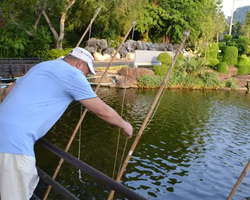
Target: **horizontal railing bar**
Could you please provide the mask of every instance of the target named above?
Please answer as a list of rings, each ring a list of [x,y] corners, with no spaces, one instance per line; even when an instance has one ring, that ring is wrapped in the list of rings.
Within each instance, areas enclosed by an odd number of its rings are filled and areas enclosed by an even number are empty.
[[[80,200],[70,192],[57,182],[54,180],[47,174],[39,168],[37,167],[38,174],[40,178],[48,184],[52,186],[55,190],[55,191],[63,196],[68,200]]]
[[[125,197],[131,200],[146,200],[146,198],[141,196],[135,192],[131,190],[119,183],[90,166],[71,155],[62,150],[54,145],[43,138],[39,140],[38,139],[37,143],[43,146],[52,152],[79,169],[85,172],[89,175],[93,177],[98,180],[105,185],[114,190]]]

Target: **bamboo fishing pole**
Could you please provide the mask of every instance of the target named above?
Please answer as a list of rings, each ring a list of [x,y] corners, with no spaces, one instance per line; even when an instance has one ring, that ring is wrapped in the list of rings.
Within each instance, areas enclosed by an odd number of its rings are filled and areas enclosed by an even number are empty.
[[[176,61],[179,55],[180,51],[181,51],[188,36],[190,31],[190,29],[189,29],[184,33],[184,37],[182,41],[181,45],[179,49],[176,53],[172,62],[171,66],[168,71],[164,79],[156,96],[152,104],[144,121],[138,133],[130,150],[127,156],[119,173],[118,173],[116,181],[118,182],[120,181],[123,174],[134,151],[137,145],[146,126],[150,118],[154,111],[156,105],[163,91],[166,86],[167,82],[169,79],[171,72]],[[116,191],[112,190],[111,191],[108,197],[108,200],[112,200],[115,192]]]
[[[135,20],[134,20],[131,25],[122,42],[118,47],[117,50],[106,68],[106,69],[101,77],[97,86],[95,90],[95,94],[98,91],[101,84],[101,82],[103,78],[107,73],[110,67],[117,55],[123,44],[127,38],[132,29],[135,25]],[[80,127],[83,120],[88,110],[89,109],[85,108],[77,124],[69,141],[65,149],[65,151],[66,153],[69,149],[74,139],[79,128]],[[63,159],[61,158],[57,167],[52,177],[53,179],[54,180],[55,180],[63,162]],[[51,189],[51,186],[48,186],[48,187],[45,194],[43,198],[43,200],[46,200]]]
[[[233,188],[227,199],[228,200],[232,200],[233,197],[236,191],[242,180],[246,174],[250,167],[250,159],[247,164],[241,174]]]
[[[81,43],[83,39],[87,33],[95,19],[99,13],[101,9],[101,5],[97,10],[97,11],[93,18],[91,19],[90,23],[85,31],[77,44],[76,47],[78,47]]]

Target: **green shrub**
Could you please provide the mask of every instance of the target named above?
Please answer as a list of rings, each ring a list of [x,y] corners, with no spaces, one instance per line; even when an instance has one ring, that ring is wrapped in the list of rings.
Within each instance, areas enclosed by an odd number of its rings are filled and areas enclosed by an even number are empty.
[[[217,55],[218,53],[219,47],[217,43],[210,43],[207,51],[207,58],[210,59],[217,59]]]
[[[227,46],[236,46],[237,48],[237,43],[233,41],[229,41],[231,42],[227,42]]]
[[[29,41],[28,45],[26,46],[27,56],[30,57],[39,58],[43,58],[44,60],[48,58],[48,54],[50,46],[50,44],[52,41],[50,34],[47,28],[43,27],[41,27],[41,29],[37,33],[33,39],[34,40]]]
[[[232,88],[233,89],[237,89],[237,86],[235,80],[231,79],[227,79],[224,83],[225,87]]]
[[[170,66],[168,65],[154,65],[153,67],[155,75],[164,76],[166,75],[168,70]]]
[[[7,26],[4,28],[0,28],[0,57],[20,57],[24,56],[25,52],[25,47],[28,41],[28,38],[26,34],[15,27],[13,26]]]
[[[228,73],[228,70],[227,63],[223,62],[220,62],[217,67],[217,71],[223,73]]]
[[[250,38],[248,37],[242,36],[241,35],[237,41],[237,45],[239,52],[239,54],[247,54],[245,55],[250,56]]]
[[[223,56],[217,56],[217,57],[219,61],[219,62],[223,62]]]
[[[163,76],[158,76],[147,75],[143,76],[139,76],[137,77],[138,85],[139,87],[146,88],[156,88],[160,87],[161,84],[164,78]]]
[[[211,58],[207,60],[209,61],[209,65],[212,69],[213,68],[217,65],[218,65],[219,61],[220,60],[216,59]]]
[[[190,76],[186,76],[182,81],[182,87],[185,88],[199,89],[203,88],[203,84],[204,85],[201,79],[197,76],[198,77]]]
[[[238,62],[237,64],[240,65],[244,65],[249,66],[250,65],[249,58],[244,54],[243,54],[239,57]]]
[[[178,60],[184,60],[184,55],[181,53],[180,53],[177,59]]]
[[[229,46],[225,49],[223,61],[227,63],[228,65],[235,66],[237,62],[238,55],[238,51],[237,47],[231,46]]]
[[[52,49],[48,52],[49,56],[49,59],[54,60],[52,59],[56,59],[60,57],[65,56],[73,49],[71,48],[66,48],[62,50],[58,49]]]
[[[169,53],[162,53],[158,55],[157,60],[161,62],[163,66],[164,65],[170,65],[172,61],[172,58]]]
[[[245,65],[239,65],[235,66],[238,68],[238,73],[236,74],[241,75],[245,75],[249,73],[250,71],[249,66]]]
[[[224,39],[226,42],[227,43],[232,40],[232,35],[225,34],[224,37]]]
[[[201,78],[205,88],[220,88],[221,84],[221,82],[217,73],[213,72],[204,72],[206,73],[202,73],[200,77]]]
[[[205,66],[207,66],[209,64],[208,60],[207,60],[203,58],[189,57],[190,58],[185,58],[181,63],[180,61],[180,65],[182,65],[182,67],[186,69],[186,73],[192,76],[196,76],[197,74],[201,73],[201,72]]]

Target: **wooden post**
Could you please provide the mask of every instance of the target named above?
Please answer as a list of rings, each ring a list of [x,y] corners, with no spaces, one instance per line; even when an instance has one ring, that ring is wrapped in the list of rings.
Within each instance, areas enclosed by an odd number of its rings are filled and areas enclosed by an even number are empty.
[[[87,33],[95,19],[99,12],[100,12],[101,8],[100,6],[97,10],[97,11],[93,18],[92,18],[90,23],[85,31],[77,44],[76,47],[78,47],[81,43],[83,39]]]
[[[250,159],[247,164],[241,174],[239,178],[233,188],[230,194],[227,199],[228,200],[232,200],[233,196],[235,193],[242,180],[246,174],[250,167]]]

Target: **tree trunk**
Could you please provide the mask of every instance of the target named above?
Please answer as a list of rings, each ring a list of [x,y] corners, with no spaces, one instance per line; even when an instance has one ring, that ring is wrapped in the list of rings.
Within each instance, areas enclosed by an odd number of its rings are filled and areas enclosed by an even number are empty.
[[[58,49],[62,49],[63,45],[62,43],[64,38],[65,23],[65,20],[66,12],[63,12],[61,16],[60,23],[60,32],[59,37],[57,43],[57,47]]]
[[[216,39],[218,45],[219,41],[219,33],[217,33],[217,41]]]
[[[45,11],[42,11],[43,16],[44,16],[49,27],[53,35],[55,40],[56,48],[58,48],[57,45],[59,36],[58,35],[50,20]]]
[[[34,26],[34,32],[36,35],[37,29],[37,27],[41,17],[43,10],[43,8],[38,8],[36,12],[36,20]]]
[[[171,39],[170,36],[166,35],[163,35],[163,43],[170,44],[171,43]]]
[[[57,42],[57,48],[59,49],[63,49],[63,41],[65,33],[64,30],[65,32],[65,20],[67,12],[71,6],[75,3],[75,0],[67,0],[67,4],[68,3],[65,7],[65,11],[63,13],[62,11],[60,22],[60,31],[59,36]]]
[[[208,46],[208,42],[206,42],[205,45],[206,46],[205,49],[205,60],[207,58],[207,54]]]

